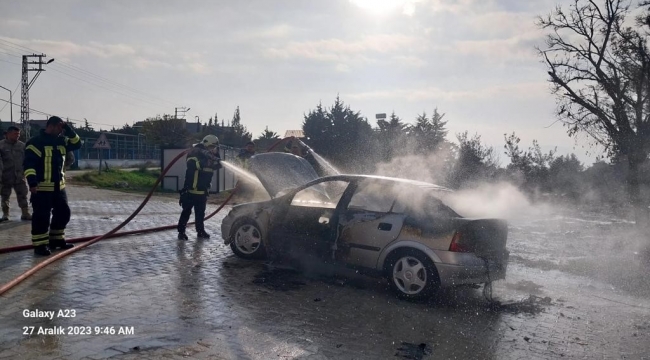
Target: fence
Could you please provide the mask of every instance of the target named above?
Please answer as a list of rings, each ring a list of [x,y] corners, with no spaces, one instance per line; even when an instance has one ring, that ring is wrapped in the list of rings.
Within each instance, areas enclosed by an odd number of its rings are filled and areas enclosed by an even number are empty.
[[[112,133],[104,133],[110,145],[111,149],[94,149],[93,147],[98,138],[86,137],[81,138],[83,145],[75,155],[78,159],[99,159],[100,151],[102,152],[102,158],[108,160],[116,159],[125,160],[147,160],[160,159],[161,155],[160,148],[156,145],[147,144],[143,134],[135,135]]]

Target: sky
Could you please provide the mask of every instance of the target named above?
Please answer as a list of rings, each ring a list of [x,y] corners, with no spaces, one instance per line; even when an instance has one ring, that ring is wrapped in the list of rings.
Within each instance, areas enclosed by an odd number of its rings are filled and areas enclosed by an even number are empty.
[[[329,108],[337,96],[376,125],[375,114],[394,112],[407,123],[413,123],[419,114],[437,109],[448,120],[449,140],[455,140],[455,133],[479,134],[486,145],[494,146],[503,164],[508,158],[503,154],[504,134],[515,132],[527,148],[535,138],[545,151],[556,148],[559,155],[574,153],[589,166],[600,152],[584,138],[577,141],[566,135],[566,130],[555,118],[556,103],[535,46],[544,46],[544,33],[535,26],[536,16],[550,13],[560,0],[257,0],[235,1],[213,0],[138,0],[86,1],[82,0],[22,1],[0,0],[0,86],[15,90],[14,102],[20,104],[21,56],[34,51],[55,59],[37,79],[30,91],[30,108],[80,121],[85,118],[96,128],[118,127],[158,115],[174,113],[176,107],[190,108],[185,118],[205,122],[216,114],[227,123],[239,105],[243,123],[256,138],[266,127],[282,136],[286,130],[300,129],[305,114],[320,103]],[[9,121],[9,107],[0,100],[0,119]],[[0,88],[0,99],[8,100],[8,92]],[[14,107],[14,120],[20,118],[20,107]],[[33,113],[32,120],[46,117]]]

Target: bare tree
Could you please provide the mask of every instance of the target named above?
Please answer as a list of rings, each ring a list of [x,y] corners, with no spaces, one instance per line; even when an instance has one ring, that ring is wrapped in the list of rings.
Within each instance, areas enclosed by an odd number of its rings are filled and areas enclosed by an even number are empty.
[[[627,159],[628,168],[627,185],[630,200],[635,209],[637,224],[646,227],[649,221],[647,205],[641,198],[639,182],[639,167],[647,160],[650,149],[650,59],[648,51],[648,32],[644,30],[644,18],[640,17],[630,23],[631,11],[639,11],[640,8],[631,9],[630,1],[620,0],[574,0],[567,10],[559,6],[549,15],[538,19],[538,26],[549,31],[546,40],[546,48],[538,50],[548,68],[548,72],[558,104],[558,117],[567,127],[570,136],[586,133],[606,148],[610,156]]]

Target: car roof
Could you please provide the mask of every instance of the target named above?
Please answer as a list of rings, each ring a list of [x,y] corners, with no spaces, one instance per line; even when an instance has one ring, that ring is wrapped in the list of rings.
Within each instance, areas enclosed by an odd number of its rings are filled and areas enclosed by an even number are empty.
[[[333,175],[319,178],[308,183],[302,187],[306,187],[312,184],[325,181],[369,181],[379,183],[398,183],[418,187],[427,190],[432,190],[446,192],[454,192],[451,189],[430,183],[407,179],[391,177],[372,175],[346,174],[342,174],[338,175]]]

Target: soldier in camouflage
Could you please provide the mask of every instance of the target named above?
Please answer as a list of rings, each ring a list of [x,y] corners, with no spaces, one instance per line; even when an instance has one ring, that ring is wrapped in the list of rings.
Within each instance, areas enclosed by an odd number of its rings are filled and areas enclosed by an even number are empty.
[[[5,135],[5,139],[0,140],[0,193],[2,213],[1,221],[5,221],[9,219],[10,197],[12,189],[16,192],[18,203],[22,211],[21,220],[31,220],[32,216],[29,212],[29,206],[27,198],[28,191],[23,170],[23,162],[25,154],[25,143],[19,140],[20,133],[20,129],[14,126],[10,126]]]

